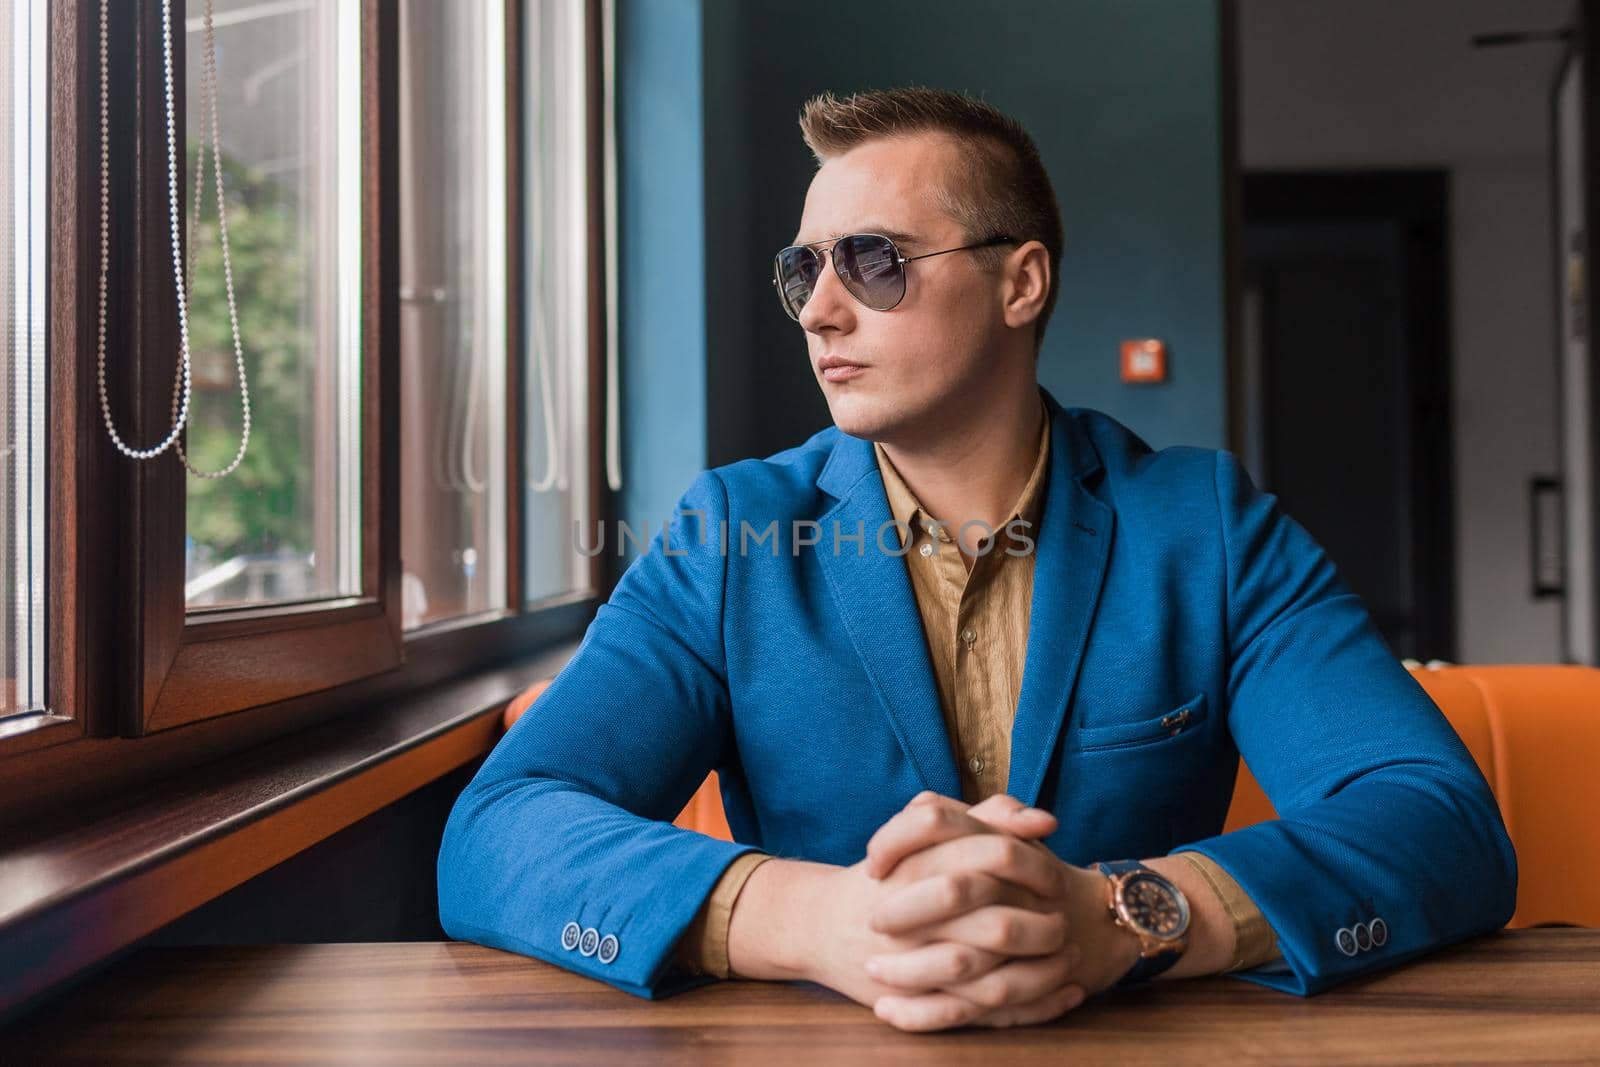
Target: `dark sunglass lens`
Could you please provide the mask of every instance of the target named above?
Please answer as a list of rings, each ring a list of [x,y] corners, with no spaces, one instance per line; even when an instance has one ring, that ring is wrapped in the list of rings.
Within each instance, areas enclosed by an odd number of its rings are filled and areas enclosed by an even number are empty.
[[[836,267],[847,288],[865,305],[876,310],[887,310],[897,305],[905,292],[905,276],[894,245],[889,239],[875,235],[853,235],[838,242],[834,249]]]
[[[783,249],[777,256],[776,274],[784,307],[791,317],[798,319],[801,311],[813,292],[820,267],[816,253],[810,248],[796,246]]]

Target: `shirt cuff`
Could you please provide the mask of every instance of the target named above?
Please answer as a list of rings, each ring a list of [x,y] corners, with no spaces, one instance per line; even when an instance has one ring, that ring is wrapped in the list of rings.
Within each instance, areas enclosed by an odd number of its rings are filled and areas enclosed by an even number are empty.
[[[732,978],[727,955],[728,933],[734,904],[745,882],[756,867],[775,856],[759,852],[749,852],[740,855],[722,874],[681,939],[675,954],[675,961],[682,967],[694,973],[711,975],[720,978]]]
[[[1275,933],[1253,901],[1222,867],[1203,854],[1190,851],[1180,851],[1172,854],[1183,856],[1212,887],[1232,922],[1235,936],[1234,960],[1222,973],[1251,969],[1281,958]]]

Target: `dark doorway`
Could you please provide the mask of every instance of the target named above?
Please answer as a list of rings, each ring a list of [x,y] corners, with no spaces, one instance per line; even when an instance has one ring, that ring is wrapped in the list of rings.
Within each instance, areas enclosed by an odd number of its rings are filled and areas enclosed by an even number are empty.
[[[1244,262],[1243,437],[1240,456],[1260,483],[1326,548],[1397,656],[1454,660],[1452,468],[1449,407],[1447,232],[1448,184],[1444,171],[1248,173],[1243,180]]]

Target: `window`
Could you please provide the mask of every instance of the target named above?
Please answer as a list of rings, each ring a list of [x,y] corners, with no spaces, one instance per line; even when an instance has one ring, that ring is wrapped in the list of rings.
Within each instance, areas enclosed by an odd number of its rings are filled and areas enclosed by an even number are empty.
[[[208,114],[205,23],[191,4],[186,29],[188,176],[195,176],[198,152],[214,169],[211,118],[220,130],[226,220],[252,419],[248,449],[236,471],[222,478],[186,478],[185,601],[191,609],[354,596],[361,593],[361,22],[358,4],[214,0],[215,47],[219,67],[214,111]],[[191,216],[199,203],[201,224],[189,227],[187,255],[192,287],[188,313],[194,389],[187,458],[200,471],[217,472],[231,463],[240,441],[242,416],[212,172],[189,188]]]
[[[579,547],[595,548],[597,532],[586,490],[597,479],[596,449],[588,447],[601,430],[590,388],[592,262],[601,253],[590,233],[596,164],[586,146],[587,113],[598,78],[584,40],[592,12],[573,2],[528,5],[524,44],[526,137],[523,239],[528,267],[523,287],[526,366],[524,455],[526,506],[523,547],[526,571],[523,586],[524,603],[535,603],[592,586],[590,559]]]
[[[294,795],[315,799],[277,821],[267,853],[309,842],[337,821],[333,786],[360,803],[402,792],[482,751],[498,733],[497,703],[576,645],[603,596],[605,561],[570,553],[565,519],[602,510],[598,470],[603,211],[598,194],[600,0],[88,0],[7,0],[0,12],[0,304],[0,558],[6,594],[0,613],[0,835],[29,849],[43,841],[71,862],[27,853],[47,881],[11,880],[6,927],[26,940],[52,936],[65,892],[95,914],[128,891],[127,871],[147,874],[206,834],[230,834],[274,806],[258,788],[293,767]],[[73,941],[74,967],[147,933],[159,910],[112,908],[122,918]],[[81,836],[126,797],[154,786],[163,818],[107,830],[107,850]],[[189,335],[192,379],[189,418],[174,426],[174,375]],[[234,816],[216,822],[219,777],[242,774]],[[248,383],[251,439],[236,465]],[[534,94],[523,78],[535,63],[551,65]],[[220,888],[202,879],[184,892],[195,903]],[[536,374],[524,350],[535,335],[543,346]],[[560,536],[530,536],[530,512]],[[255,869],[271,859],[245,842]],[[546,484],[525,493],[534,465]]]
[[[248,386],[252,433],[241,462],[223,478],[189,474],[174,448],[141,462],[115,449],[98,410],[96,329],[102,143],[109,158],[106,401],[123,442],[144,450],[168,436],[182,334],[172,262],[162,4],[17,2],[0,13],[0,177],[8,210],[0,235],[0,298],[8,338],[0,362],[0,553],[7,589],[0,640],[0,814],[145,780],[355,711],[382,715],[386,696],[520,660],[579,637],[603,594],[607,560],[577,554],[573,519],[601,514],[600,461],[602,207],[598,194],[600,0],[400,0],[212,0],[216,118],[228,243],[221,244],[204,0],[172,0],[179,218],[192,372],[191,414],[180,440],[195,471],[228,469],[241,442],[243,390]],[[224,264],[231,269],[245,375],[238,374]]]
[[[522,5],[522,101],[507,100],[507,12],[502,0],[478,0],[448,5],[409,0],[400,6],[401,306],[404,622],[406,630],[507,609],[511,596],[535,605],[589,592],[595,585],[591,557],[577,550],[577,524],[592,512],[588,490],[592,476],[591,292],[589,107],[587,41],[590,11],[579,1]],[[520,491],[523,570],[517,575],[504,536]],[[506,142],[508,104],[526,119],[520,174]],[[519,456],[512,431],[519,404],[524,430]]]
[[[504,609],[507,602],[508,403],[508,276],[506,100],[506,11],[498,0],[438,4],[435,0],[404,0],[400,7],[400,123],[402,440],[404,628]]]
[[[45,422],[45,197],[47,72],[46,55],[47,3],[43,0],[15,0],[0,12],[0,209],[0,321],[4,325],[5,341],[0,360],[0,566],[4,568],[5,601],[0,618],[0,717],[39,709],[43,702],[44,550]]]

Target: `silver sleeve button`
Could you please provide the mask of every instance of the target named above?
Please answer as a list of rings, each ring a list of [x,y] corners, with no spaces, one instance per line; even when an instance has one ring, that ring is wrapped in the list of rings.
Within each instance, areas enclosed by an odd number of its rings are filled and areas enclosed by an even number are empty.
[[[575,922],[570,922],[562,929],[561,942],[563,949],[570,951],[578,947],[581,934],[580,926]]]
[[[1373,945],[1380,947],[1386,944],[1388,938],[1387,923],[1379,916],[1370,921],[1370,934]]]
[[[614,935],[606,934],[599,942],[597,953],[598,960],[603,964],[611,964],[616,957],[620,947],[618,939]]]
[[[1338,949],[1344,955],[1353,957],[1358,953],[1358,948],[1355,935],[1350,928],[1340,928],[1336,934],[1335,942]]]
[[[586,957],[594,956],[597,950],[599,939],[598,931],[593,926],[582,930],[578,948],[579,953]]]

